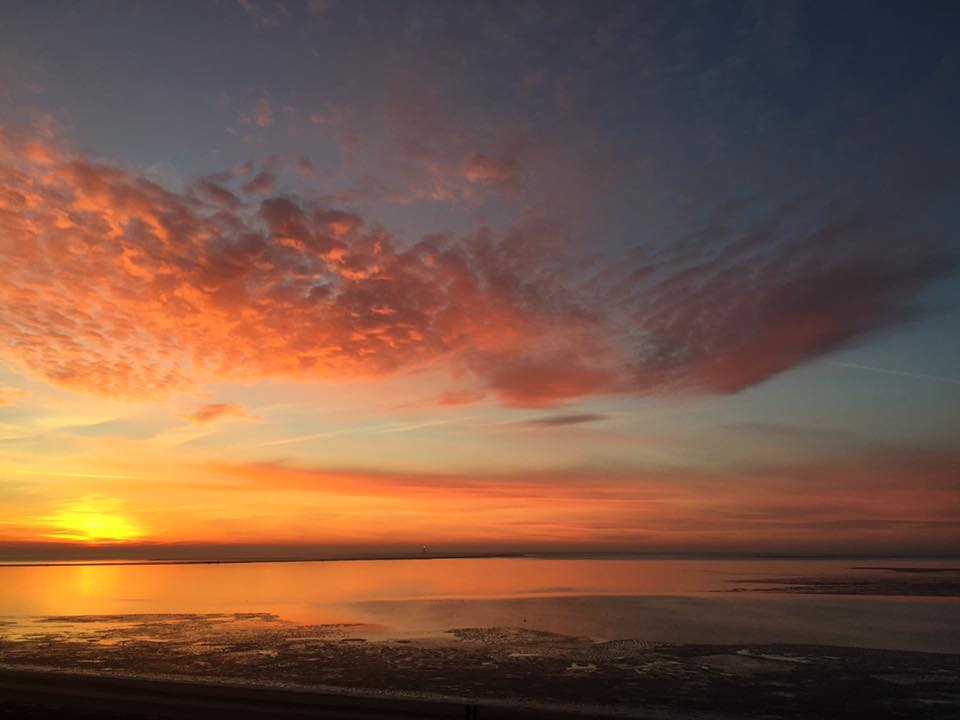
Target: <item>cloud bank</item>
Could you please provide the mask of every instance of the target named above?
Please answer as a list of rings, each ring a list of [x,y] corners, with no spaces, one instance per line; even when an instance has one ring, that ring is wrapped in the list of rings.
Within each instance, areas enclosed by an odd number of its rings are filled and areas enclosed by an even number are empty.
[[[490,392],[507,406],[545,407],[592,394],[733,393],[869,334],[909,321],[916,296],[951,266],[937,247],[887,228],[860,213],[823,210],[806,226],[771,223],[745,231],[717,228],[682,243],[639,246],[632,256],[605,262],[562,252],[550,232],[517,230],[500,237],[483,228],[462,236],[432,235],[408,243],[353,210],[278,192],[278,162],[200,179],[185,191],[171,191],[135,172],[71,152],[48,136],[18,130],[0,131],[0,251],[7,269],[0,281],[0,348],[39,376],[68,388],[114,397],[150,398],[213,381],[283,377],[310,380],[374,377],[429,366],[447,369],[463,383],[445,402]],[[476,157],[466,171],[479,183],[507,178],[513,160]]]

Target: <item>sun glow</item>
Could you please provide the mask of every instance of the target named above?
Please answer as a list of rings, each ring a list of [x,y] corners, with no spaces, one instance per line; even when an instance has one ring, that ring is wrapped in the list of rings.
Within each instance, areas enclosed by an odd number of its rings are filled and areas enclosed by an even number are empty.
[[[123,500],[96,495],[90,495],[66,503],[55,513],[42,519],[51,528],[47,535],[53,538],[91,543],[108,542],[123,542],[142,538],[145,534],[144,528],[132,518],[122,512]]]

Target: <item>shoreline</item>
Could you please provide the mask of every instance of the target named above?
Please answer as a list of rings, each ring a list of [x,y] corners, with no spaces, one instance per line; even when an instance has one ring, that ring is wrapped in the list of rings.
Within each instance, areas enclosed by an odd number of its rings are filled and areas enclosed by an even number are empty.
[[[351,718],[355,720],[378,720],[382,718],[460,718],[465,716],[467,707],[476,707],[481,717],[496,720],[570,720],[587,717],[622,718],[643,718],[647,720],[726,720],[735,717],[726,714],[676,711],[660,707],[630,708],[460,697],[426,692],[371,691],[327,685],[308,686],[291,683],[256,683],[230,678],[220,681],[128,673],[104,673],[36,666],[29,667],[0,664],[0,717],[4,717],[4,711],[29,709],[30,717],[82,718],[92,712],[107,713],[107,717],[142,716],[183,719],[228,717],[243,720],[247,718],[295,717]]]
[[[443,642],[364,642],[351,635],[348,628],[319,628],[306,633],[297,628],[209,628],[183,635],[164,626],[143,626],[74,638],[40,637],[0,644],[0,720],[101,720],[235,718],[239,720],[281,717],[353,718],[357,720],[472,717],[485,719],[570,720],[577,718],[642,718],[648,720],[738,720],[772,718],[803,720],[813,717],[934,720],[960,708],[955,686],[960,673],[960,655],[828,645],[767,643],[679,644],[632,640],[595,641],[522,628],[463,628],[452,631],[453,639]],[[862,698],[853,715],[846,698]]]
[[[929,555],[907,556],[871,555],[827,555],[753,554],[749,555],[612,552],[585,551],[581,552],[475,552],[382,554],[302,557],[296,556],[233,558],[181,558],[103,559],[0,561],[0,568],[37,567],[132,566],[264,564],[431,560],[504,559],[581,560],[746,561],[788,561],[821,560],[857,562],[887,560],[902,562],[923,560],[945,562],[960,561],[960,555]],[[854,565],[849,569],[860,570],[883,570],[897,572],[960,572],[960,567],[909,569],[889,567]]]
[[[534,555],[519,553],[499,553],[495,554],[429,554],[393,556],[362,556],[302,558],[231,559],[182,559],[105,560],[101,561],[96,560],[27,562],[0,562],[0,568],[35,567],[75,567],[98,566],[153,566],[176,565],[220,565],[253,564],[310,563],[345,562],[357,562],[401,560],[483,559],[526,558]]]

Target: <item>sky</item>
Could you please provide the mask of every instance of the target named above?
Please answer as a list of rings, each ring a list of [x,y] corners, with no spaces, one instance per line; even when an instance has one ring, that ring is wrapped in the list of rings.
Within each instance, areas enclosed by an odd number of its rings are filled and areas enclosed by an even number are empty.
[[[0,5],[0,558],[368,552],[574,550],[677,552],[934,554],[960,548],[960,174],[960,49],[954,41],[960,8],[953,2],[422,2],[317,0],[30,2]]]

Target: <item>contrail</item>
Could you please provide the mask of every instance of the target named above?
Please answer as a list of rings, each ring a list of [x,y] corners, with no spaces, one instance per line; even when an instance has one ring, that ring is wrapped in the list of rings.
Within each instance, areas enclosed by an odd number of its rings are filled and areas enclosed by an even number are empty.
[[[956,378],[911,372],[878,367],[854,363],[826,360],[821,363],[846,368],[858,369],[919,379],[935,381],[956,385],[960,385],[960,378]]]
[[[452,424],[469,420],[475,416],[465,416],[448,419],[415,423],[400,423],[388,425],[379,430],[380,433],[389,433],[406,432],[426,428]]]
[[[355,431],[358,428],[347,428],[310,434],[279,439],[258,444],[254,447],[261,447],[274,446],[301,442],[309,440],[331,437],[340,435]]]

